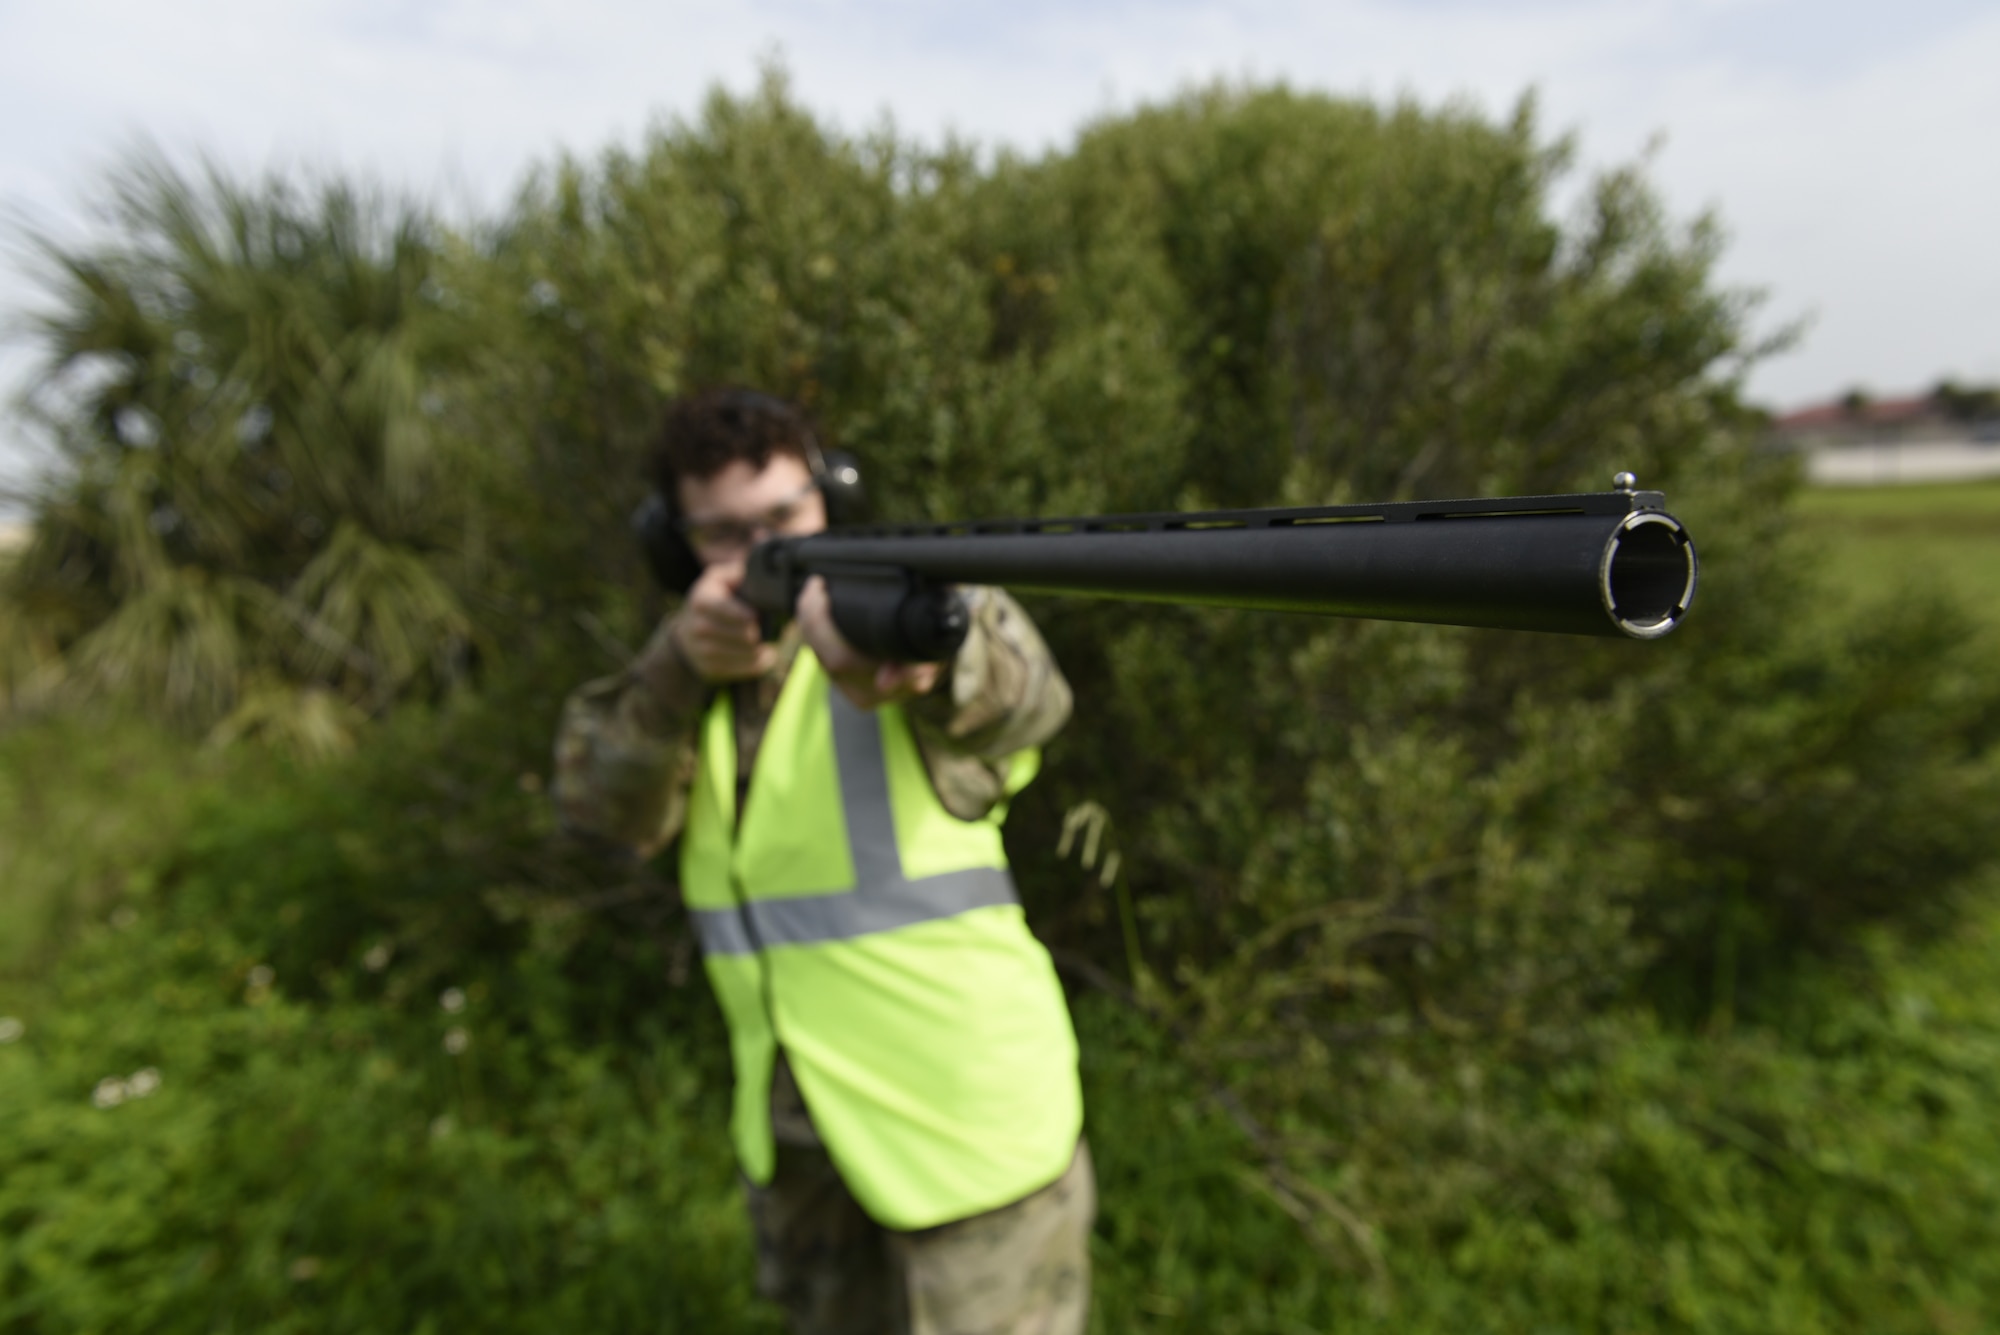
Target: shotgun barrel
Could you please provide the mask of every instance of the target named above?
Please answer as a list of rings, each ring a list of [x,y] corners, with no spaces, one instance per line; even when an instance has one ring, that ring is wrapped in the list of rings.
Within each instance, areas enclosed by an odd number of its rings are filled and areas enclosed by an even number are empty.
[[[835,621],[848,640],[869,656],[892,661],[930,661],[950,656],[965,636],[967,613],[953,586],[988,583],[1026,592],[1235,607],[1452,625],[1651,639],[1670,633],[1687,611],[1697,583],[1696,553],[1685,527],[1665,511],[1663,493],[1638,490],[1628,474],[1620,474],[1613,492],[1293,508],[843,527],[812,536],[772,539],[752,550],[740,596],[758,610],[768,634],[783,625],[809,577],[827,578]]]

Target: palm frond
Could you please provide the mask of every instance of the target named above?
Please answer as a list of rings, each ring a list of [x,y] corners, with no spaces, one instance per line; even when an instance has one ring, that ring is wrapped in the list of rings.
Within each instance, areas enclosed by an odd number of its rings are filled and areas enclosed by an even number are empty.
[[[287,603],[307,614],[316,633],[302,634],[296,644],[295,662],[308,677],[342,679],[364,687],[370,698],[386,698],[427,668],[442,681],[454,676],[454,662],[471,638],[472,624],[455,594],[419,552],[377,538],[353,522],[344,522],[288,592]],[[351,682],[355,653],[367,664],[372,678],[363,684]]]
[[[277,611],[270,591],[252,582],[191,567],[167,566],[149,571],[142,587],[127,595],[111,615],[82,638],[68,654],[76,680],[87,689],[116,694],[129,693],[172,716],[190,720],[211,719],[231,706],[247,677],[266,662]]]
[[[27,238],[51,305],[30,327],[42,355],[32,409],[59,451],[58,480],[34,501],[40,530],[52,536],[19,589],[15,619],[68,660],[72,677],[90,690],[131,690],[187,720],[233,714],[252,675],[288,671],[299,689],[329,688],[373,714],[416,679],[448,680],[471,625],[434,552],[456,542],[466,528],[459,494],[440,488],[452,442],[426,409],[432,379],[453,338],[424,289],[441,249],[433,225],[417,210],[340,181],[305,187],[278,176],[245,184],[208,163],[186,171],[155,151],[127,161],[110,181],[107,241],[79,247],[40,236]]]
[[[209,732],[206,744],[218,748],[254,741],[276,746],[306,761],[325,760],[351,751],[368,715],[337,692],[321,686],[299,684],[271,675],[254,680],[242,693],[236,707]]]

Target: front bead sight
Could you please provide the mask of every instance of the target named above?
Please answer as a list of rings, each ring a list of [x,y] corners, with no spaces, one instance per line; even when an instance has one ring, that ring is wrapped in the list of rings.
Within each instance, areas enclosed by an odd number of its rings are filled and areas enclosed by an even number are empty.
[[[1697,582],[1697,557],[1689,535],[1677,520],[1659,511],[1641,510],[1626,516],[1605,548],[1600,567],[1600,590],[1605,608],[1623,633],[1637,639],[1657,639],[1673,630],[1692,602]]]

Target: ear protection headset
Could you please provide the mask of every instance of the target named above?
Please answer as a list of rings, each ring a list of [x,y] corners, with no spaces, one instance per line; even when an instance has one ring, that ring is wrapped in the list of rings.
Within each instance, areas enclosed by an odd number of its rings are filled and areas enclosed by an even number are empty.
[[[823,497],[830,527],[859,521],[865,515],[866,495],[855,456],[843,451],[823,451],[817,439],[796,409],[771,395],[741,389],[724,395],[724,402],[743,413],[798,421],[805,455],[814,483]],[[684,596],[704,567],[682,530],[677,488],[652,491],[632,515],[631,527],[653,576],[665,591]]]

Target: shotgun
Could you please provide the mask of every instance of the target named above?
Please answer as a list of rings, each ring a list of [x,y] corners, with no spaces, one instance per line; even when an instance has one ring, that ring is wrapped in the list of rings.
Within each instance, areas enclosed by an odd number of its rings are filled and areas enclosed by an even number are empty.
[[[1670,633],[1690,607],[1697,580],[1696,552],[1684,527],[1664,510],[1664,493],[1640,490],[1630,473],[1620,473],[1611,491],[1562,495],[899,525],[846,525],[810,536],[769,539],[753,549],[738,596],[757,610],[766,636],[776,636],[812,575],[827,579],[835,624],[858,650],[880,660],[915,662],[948,659],[966,635],[968,618],[956,584],[989,584],[1023,592],[1222,606],[1463,626],[1651,639]]]

